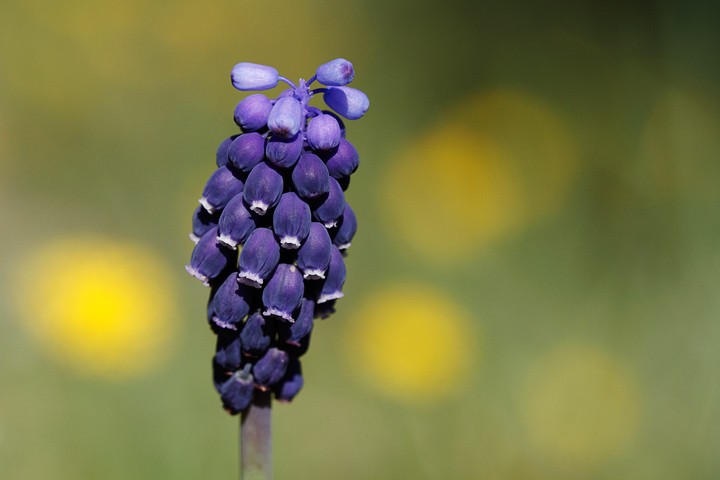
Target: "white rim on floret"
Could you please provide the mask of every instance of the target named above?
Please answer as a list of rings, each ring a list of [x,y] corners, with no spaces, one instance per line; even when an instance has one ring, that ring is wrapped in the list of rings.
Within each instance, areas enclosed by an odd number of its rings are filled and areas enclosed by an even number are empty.
[[[199,242],[200,238],[196,235],[194,233],[190,233],[189,236],[190,240],[195,244],[196,244]]]
[[[344,243],[337,246],[338,249],[341,250],[346,250],[351,246],[351,242],[347,242],[349,243]]]
[[[278,309],[274,308],[269,308],[263,312],[263,315],[268,316],[272,316],[281,318],[293,324],[295,321],[290,313],[282,311]]]
[[[261,288],[263,284],[263,278],[257,274],[252,272],[244,271],[240,271],[238,274],[238,282],[257,288]]]
[[[213,316],[212,319],[213,323],[222,328],[228,329],[231,330],[237,330],[237,329],[236,325],[220,320],[217,316]]]
[[[314,280],[325,279],[325,274],[326,270],[322,269],[307,269],[303,271],[303,278],[307,280]]]
[[[237,248],[237,246],[238,242],[233,239],[229,236],[225,234],[222,234],[217,237],[217,241],[227,246],[233,250]]]
[[[280,241],[281,247],[288,249],[298,249],[301,245],[299,239],[295,236],[283,236]]]
[[[321,304],[326,302],[344,297],[344,294],[340,291],[336,291],[334,292],[322,295],[318,298],[317,303],[317,304]]]
[[[185,268],[188,273],[202,282],[204,286],[209,286],[209,277],[206,276],[201,273],[195,268],[190,266],[191,265],[186,265]]]
[[[216,208],[208,201],[206,197],[201,197],[198,201],[203,208],[209,213],[213,214]]]
[[[257,200],[251,203],[250,209],[255,213],[262,216],[266,213],[269,207],[267,203]]]

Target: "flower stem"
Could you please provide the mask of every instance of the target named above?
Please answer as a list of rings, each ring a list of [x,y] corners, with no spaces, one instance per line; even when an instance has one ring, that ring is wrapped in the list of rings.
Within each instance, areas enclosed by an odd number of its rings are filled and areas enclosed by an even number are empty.
[[[240,480],[271,480],[272,476],[271,459],[271,399],[270,392],[264,392],[256,391],[253,402],[247,410],[242,413],[240,423]]]

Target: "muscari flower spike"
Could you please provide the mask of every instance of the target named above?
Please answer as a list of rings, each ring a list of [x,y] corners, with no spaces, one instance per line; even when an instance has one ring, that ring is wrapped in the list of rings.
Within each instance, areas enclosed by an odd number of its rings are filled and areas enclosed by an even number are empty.
[[[270,90],[282,82],[290,86],[273,99],[262,93],[252,93],[237,103],[232,116],[239,130],[223,139],[215,151],[216,170],[207,182],[193,216],[191,238],[196,245],[186,270],[212,289],[206,315],[212,331],[218,336],[213,361],[213,380],[225,410],[234,415],[249,408],[257,392],[271,392],[278,401],[291,401],[304,386],[300,358],[308,350],[315,317],[325,318],[334,312],[336,300],[341,298],[346,275],[344,256],[357,229],[357,219],[343,194],[359,164],[359,154],[347,137],[343,118],[353,120],[362,117],[369,108],[367,95],[347,85],[354,80],[354,66],[340,57],[319,66],[308,82],[302,79],[296,84],[281,76],[274,67],[246,62],[236,64],[231,71],[232,86],[242,91]],[[327,106],[317,107],[309,103],[320,96]],[[315,81],[322,85],[317,88],[310,87]]]

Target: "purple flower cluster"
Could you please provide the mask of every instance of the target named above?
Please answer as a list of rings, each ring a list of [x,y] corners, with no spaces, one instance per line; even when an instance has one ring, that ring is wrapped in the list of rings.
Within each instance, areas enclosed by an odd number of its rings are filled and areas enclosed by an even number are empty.
[[[346,274],[343,257],[357,229],[356,217],[344,198],[351,176],[358,167],[359,157],[353,145],[345,139],[345,127],[340,117],[355,119],[362,117],[369,107],[367,95],[346,85],[354,78],[353,64],[343,59],[337,59],[320,66],[309,81],[300,80],[298,86],[281,76],[273,67],[242,62],[233,68],[231,78],[234,87],[240,90],[267,90],[283,82],[291,86],[274,99],[258,93],[247,96],[235,107],[234,120],[242,132],[224,140],[217,149],[216,160],[217,168],[207,182],[193,217],[191,238],[196,244],[185,270],[211,288],[207,312],[208,321],[217,338],[216,354],[213,359],[214,382],[227,412],[235,415],[250,406],[255,390],[271,390],[277,400],[290,401],[301,389],[303,382],[299,358],[307,351],[315,317],[325,318],[334,311],[335,301],[341,297]],[[323,110],[309,105],[311,98],[320,93],[331,110]],[[309,89],[316,80],[326,87]]]

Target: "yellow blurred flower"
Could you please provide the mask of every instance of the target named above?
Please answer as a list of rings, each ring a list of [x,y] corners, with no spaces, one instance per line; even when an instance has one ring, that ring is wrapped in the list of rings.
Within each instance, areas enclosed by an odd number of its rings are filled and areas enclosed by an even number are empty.
[[[81,373],[95,375],[110,379],[121,379],[153,369],[165,357],[173,328],[173,293],[172,280],[165,267],[156,255],[144,246],[121,243],[108,238],[96,237],[70,237],[57,239],[42,246],[19,264],[17,288],[18,310],[22,323],[52,357]]]
[[[369,296],[368,300],[355,311],[346,334],[348,360],[363,378],[380,391],[401,400],[424,402],[449,396],[460,389],[476,360],[477,332],[470,327],[469,315],[449,298],[428,286],[413,284],[389,285]]]
[[[608,459],[627,448],[632,442],[638,426],[640,400],[638,383],[625,366],[607,353],[591,346],[579,344],[570,344],[555,348],[533,363],[526,377],[521,402],[521,411],[529,436],[542,456],[571,467],[594,465]]]
[[[560,206],[566,197],[577,167],[572,139],[563,119],[551,106],[525,93],[509,90],[497,90],[474,95],[448,111],[431,129],[416,138],[395,155],[381,181],[379,201],[381,213],[391,231],[398,234],[401,241],[426,258],[438,262],[462,260],[471,252],[531,221],[538,219]]]

